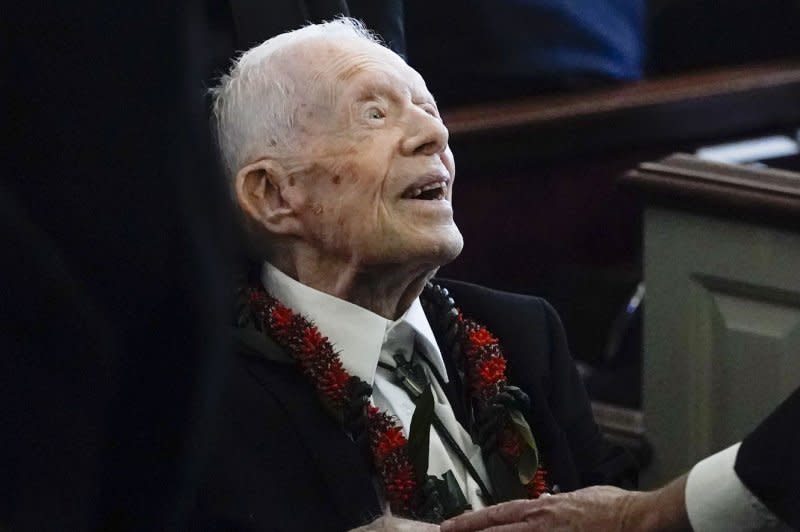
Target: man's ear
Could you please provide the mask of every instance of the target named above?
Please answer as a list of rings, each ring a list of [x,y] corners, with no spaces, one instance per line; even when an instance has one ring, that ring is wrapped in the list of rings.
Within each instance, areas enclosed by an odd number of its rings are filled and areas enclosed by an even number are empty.
[[[290,203],[284,195],[288,180],[288,176],[280,164],[270,159],[263,159],[242,167],[235,177],[235,196],[240,208],[247,218],[274,234],[294,235],[299,234],[300,227],[295,211]]]

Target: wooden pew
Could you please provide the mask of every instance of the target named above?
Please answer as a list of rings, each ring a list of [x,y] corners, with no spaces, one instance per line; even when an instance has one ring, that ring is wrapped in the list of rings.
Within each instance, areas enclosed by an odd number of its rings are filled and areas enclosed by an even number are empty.
[[[643,423],[653,448],[653,462],[643,475],[644,486],[655,486],[683,472],[696,461],[739,440],[800,384],[800,173],[707,162],[688,155],[677,154],[654,163],[644,163],[623,178],[623,183],[640,191],[644,198],[644,271],[647,290],[644,351]]]

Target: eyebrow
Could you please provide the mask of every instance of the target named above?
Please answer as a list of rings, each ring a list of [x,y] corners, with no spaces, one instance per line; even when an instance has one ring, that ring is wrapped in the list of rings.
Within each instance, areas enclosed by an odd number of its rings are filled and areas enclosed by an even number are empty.
[[[401,98],[398,94],[398,92],[405,93],[409,93],[409,89],[399,89],[391,84],[384,81],[378,81],[374,80],[366,82],[357,94],[356,99],[359,102],[368,100],[376,95],[384,96],[393,101],[401,101]]]
[[[417,98],[412,95],[412,103],[417,105],[422,104],[429,104],[433,106],[438,110],[438,106],[435,100],[432,95],[424,96],[421,98]]]
[[[359,103],[368,101],[375,96],[384,96],[396,103],[403,101],[395,92],[399,89],[384,81],[369,81],[358,91],[355,101]],[[428,93],[417,92],[409,88],[403,88],[398,91],[410,95],[412,104],[418,105],[425,104],[432,105],[438,112],[438,106],[433,96]]]

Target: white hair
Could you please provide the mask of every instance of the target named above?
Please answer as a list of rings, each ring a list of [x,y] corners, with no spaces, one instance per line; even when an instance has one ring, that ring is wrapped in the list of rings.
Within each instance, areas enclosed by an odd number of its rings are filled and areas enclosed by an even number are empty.
[[[281,150],[292,138],[298,107],[296,80],[288,73],[285,65],[280,63],[281,57],[299,44],[323,37],[335,39],[348,38],[364,39],[377,44],[382,44],[379,38],[368,30],[360,21],[346,17],[340,17],[330,21],[306,26],[299,29],[278,35],[243,53],[234,63],[229,74],[223,76],[216,88],[211,89],[218,141],[226,171],[231,180],[243,166],[262,156],[266,146]]]

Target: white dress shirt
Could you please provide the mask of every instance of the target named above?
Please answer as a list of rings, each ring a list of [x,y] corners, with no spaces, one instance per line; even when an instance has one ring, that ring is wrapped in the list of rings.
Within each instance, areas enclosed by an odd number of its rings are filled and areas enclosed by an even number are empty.
[[[789,531],[794,530],[781,521],[756,497],[747,488],[741,481],[734,470],[734,466],[740,443],[738,443],[701,461],[693,467],[688,476],[685,491],[685,502],[688,516],[694,532],[722,532]]]
[[[405,390],[393,382],[392,372],[378,366],[379,360],[394,367],[393,355],[400,352],[410,360],[415,345],[447,383],[448,379],[443,359],[419,300],[415,300],[402,317],[394,322],[361,307],[299,283],[270,264],[265,262],[262,272],[262,281],[266,289],[283,304],[312,321],[333,346],[347,372],[362,379],[373,387],[372,403],[377,407],[397,417],[407,438],[415,406]],[[459,459],[442,441],[433,427],[430,434],[429,474],[440,476],[448,470],[452,471],[468,502],[476,510],[484,507],[478,486]],[[427,364],[423,363],[432,385],[436,414],[467,456],[487,487],[491,489],[479,448],[456,419],[448,400]]]

